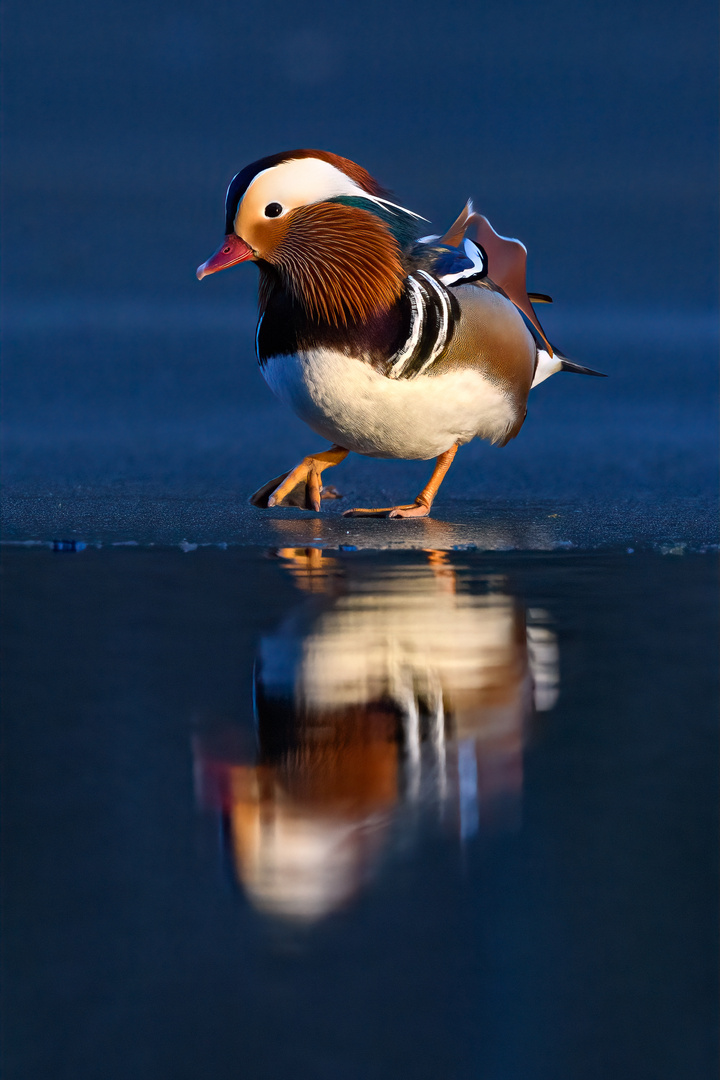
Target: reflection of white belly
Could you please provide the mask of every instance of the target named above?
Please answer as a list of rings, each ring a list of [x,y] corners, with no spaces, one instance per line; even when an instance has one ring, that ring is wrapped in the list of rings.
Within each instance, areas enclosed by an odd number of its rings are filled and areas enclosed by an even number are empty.
[[[503,440],[516,419],[515,406],[504,392],[475,370],[463,369],[432,377],[421,376],[413,380],[392,380],[378,373],[368,364],[329,349],[321,349],[290,356],[275,356],[266,361],[262,369],[266,381],[276,395],[287,404],[317,433],[351,451],[375,457],[428,459],[438,456],[456,443],[465,443],[477,436],[496,442]]]

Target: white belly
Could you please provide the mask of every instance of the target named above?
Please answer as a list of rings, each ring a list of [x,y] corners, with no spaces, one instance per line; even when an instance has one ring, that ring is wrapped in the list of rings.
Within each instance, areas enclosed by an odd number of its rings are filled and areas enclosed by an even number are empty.
[[[494,442],[502,442],[516,420],[516,407],[508,396],[479,372],[471,369],[463,369],[432,377],[420,376],[413,380],[392,380],[378,373],[368,364],[329,349],[322,349],[290,356],[275,356],[264,363],[263,374],[272,391],[319,435],[353,452],[375,457],[425,460],[436,457],[456,443],[463,444],[478,436]]]

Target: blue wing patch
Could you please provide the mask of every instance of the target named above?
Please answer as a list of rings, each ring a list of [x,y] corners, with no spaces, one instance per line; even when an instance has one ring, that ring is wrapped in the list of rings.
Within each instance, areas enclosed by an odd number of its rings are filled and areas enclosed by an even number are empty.
[[[432,273],[446,286],[451,286],[471,282],[487,276],[488,262],[487,257],[483,248],[466,238],[461,246],[455,247],[444,246],[432,269]]]

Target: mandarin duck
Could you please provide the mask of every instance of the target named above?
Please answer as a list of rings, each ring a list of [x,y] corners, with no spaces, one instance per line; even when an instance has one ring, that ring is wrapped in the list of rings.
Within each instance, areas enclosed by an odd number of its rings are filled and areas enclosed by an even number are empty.
[[[332,490],[322,490],[322,471],[341,462],[350,451],[378,458],[437,460],[430,480],[411,505],[348,511],[346,515],[403,518],[428,516],[437,491],[459,447],[478,436],[502,447],[517,435],[524,421],[529,390],[559,370],[601,375],[570,361],[550,345],[531,302],[552,302],[548,295],[526,292],[526,248],[518,241],[500,236],[469,202],[445,235],[419,236],[424,218],[395,203],[364,168],[345,158],[323,151],[303,149],[261,158],[235,175],[227,190],[225,237],[217,251],[197,269],[197,278],[253,260],[260,270],[256,353],[265,381],[315,432],[332,443],[331,449],[309,455],[288,473],[269,481],[250,498],[260,507],[298,506],[319,511],[322,497],[335,497]]]

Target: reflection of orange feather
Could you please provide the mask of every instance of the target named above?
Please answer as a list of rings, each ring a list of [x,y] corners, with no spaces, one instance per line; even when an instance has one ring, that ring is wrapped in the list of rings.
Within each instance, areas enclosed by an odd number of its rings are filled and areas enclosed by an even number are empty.
[[[398,799],[398,711],[389,703],[371,703],[325,711],[312,709],[300,723],[296,733],[297,741],[277,763],[252,766],[207,757],[203,759],[203,797],[210,804],[232,811],[243,806],[261,806],[280,801],[294,807],[297,812],[332,815],[351,820],[390,808]]]
[[[300,745],[287,754],[278,769],[278,778],[283,787],[294,800],[318,811],[330,812],[351,818],[358,817],[393,806],[398,794],[397,778],[398,754],[396,739],[397,715],[392,707],[371,704],[327,711],[311,710],[302,732]]]
[[[284,284],[306,308],[311,316],[337,326],[368,319],[371,315],[390,309],[402,293],[405,274],[399,258],[399,249],[389,229],[374,215],[357,207],[320,203],[298,209],[288,216],[287,229],[272,254],[272,262],[284,277]]]
[[[360,724],[356,727],[360,742],[340,745],[334,740],[327,744],[303,746],[295,753],[290,753],[280,767],[229,765],[226,783],[231,794],[225,809],[228,815],[233,858],[238,875],[257,907],[263,910],[292,917],[317,918],[344,904],[360,886],[372,863],[390,810],[398,797],[398,753],[397,744],[377,735],[364,743],[367,733]]]

